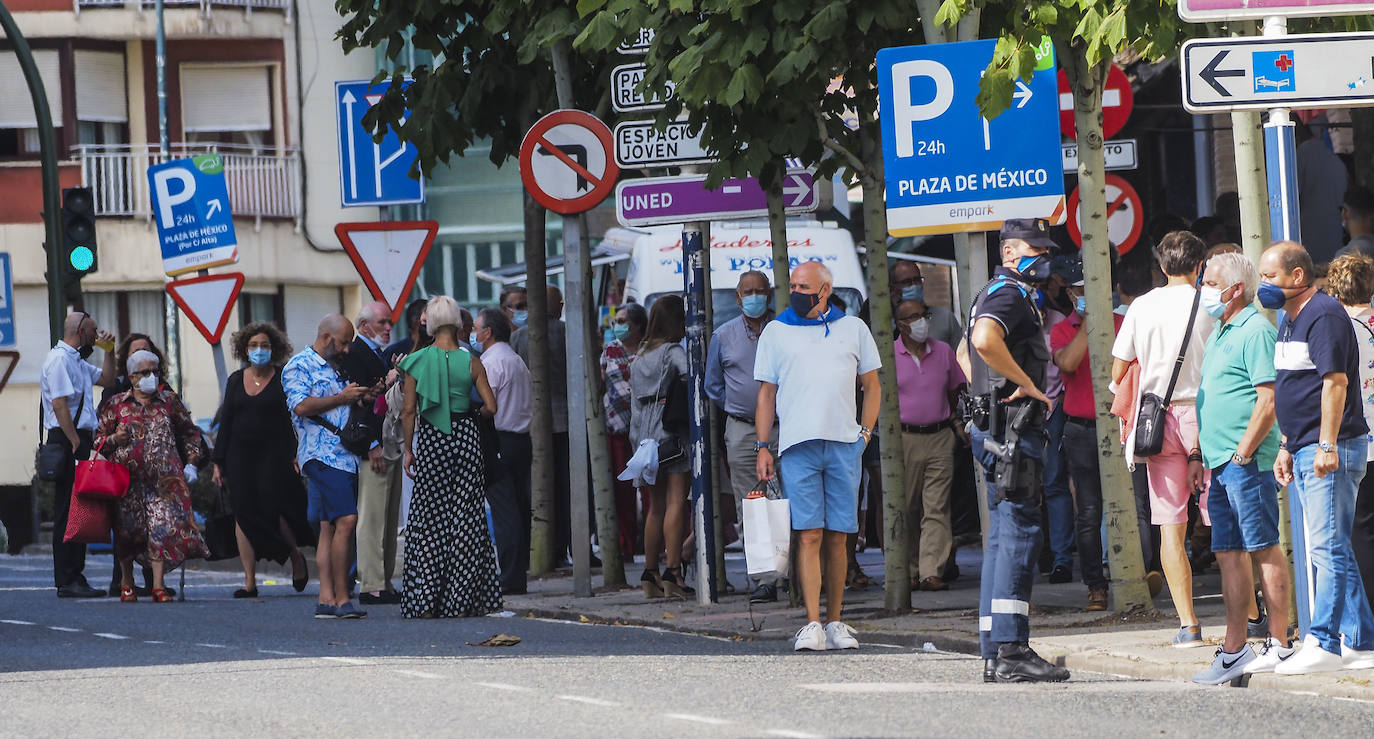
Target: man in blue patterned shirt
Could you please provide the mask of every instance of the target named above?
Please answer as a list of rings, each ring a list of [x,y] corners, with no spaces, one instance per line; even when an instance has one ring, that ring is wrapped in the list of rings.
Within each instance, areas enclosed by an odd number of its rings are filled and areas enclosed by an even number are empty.
[[[330,314],[321,321],[315,342],[293,357],[282,370],[282,380],[298,441],[297,462],[307,481],[310,520],[319,522],[320,531],[316,554],[320,585],[319,601],[315,613],[315,618],[361,618],[367,614],[350,602],[347,581],[357,514],[357,482],[358,458],[344,448],[337,434],[348,422],[351,407],[363,399],[368,388],[344,381],[333,363],[347,352],[355,334],[352,324],[342,315]]]

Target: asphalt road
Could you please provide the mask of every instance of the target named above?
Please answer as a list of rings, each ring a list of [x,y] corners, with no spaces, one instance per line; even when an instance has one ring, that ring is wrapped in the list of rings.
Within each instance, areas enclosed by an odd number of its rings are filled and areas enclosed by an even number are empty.
[[[786,643],[738,641],[644,629],[509,617],[440,621],[402,621],[395,606],[376,608],[362,621],[316,621],[310,617],[314,596],[294,594],[288,585],[261,586],[261,599],[236,602],[229,597],[238,580],[230,573],[192,573],[188,602],[169,604],[58,600],[49,587],[50,570],[44,557],[0,558],[0,736],[190,735],[567,736],[972,736],[1347,735],[1374,721],[1374,705],[1321,697],[1132,680],[1079,672],[1070,683],[1048,686],[984,685],[977,658],[870,644],[853,653],[793,654]],[[508,647],[470,646],[499,633],[518,636],[521,643]],[[89,572],[107,572],[107,559],[93,559]]]

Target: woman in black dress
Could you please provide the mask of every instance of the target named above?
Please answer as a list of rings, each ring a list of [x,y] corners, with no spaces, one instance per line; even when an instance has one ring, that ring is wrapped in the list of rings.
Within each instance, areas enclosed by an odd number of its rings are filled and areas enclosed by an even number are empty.
[[[271,323],[253,323],[236,332],[231,339],[233,357],[249,365],[229,376],[219,416],[219,428],[214,450],[214,482],[228,487],[235,517],[238,548],[245,575],[245,586],[234,592],[234,598],[257,598],[256,561],[261,558],[283,564],[290,558],[293,570],[293,586],[297,592],[303,591],[308,580],[307,562],[297,543],[314,541],[314,533],[306,521],[306,494],[294,462],[297,442],[286,405],[286,399],[279,372],[280,365],[291,356],[292,348],[281,331]]]

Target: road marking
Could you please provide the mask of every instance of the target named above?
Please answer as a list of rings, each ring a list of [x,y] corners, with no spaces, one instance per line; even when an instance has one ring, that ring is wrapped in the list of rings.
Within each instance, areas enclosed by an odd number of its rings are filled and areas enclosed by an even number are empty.
[[[0,623],[15,625],[21,625],[28,626],[37,625],[33,622],[26,621],[10,619],[0,619]]]
[[[124,640],[129,639],[129,637],[113,633],[94,633],[94,636],[114,640]]]
[[[145,640],[143,643],[153,645],[162,645],[167,643],[164,641],[156,640]]]
[[[730,720],[690,714],[676,713],[664,713],[663,717],[679,720],[719,726],[727,725],[732,723]]]
[[[427,679],[444,679],[444,676],[433,673],[425,672],[416,670],[394,669],[393,672],[404,675]]]
[[[584,696],[572,695],[555,695],[557,699],[568,701],[603,707],[614,708],[618,708],[624,705],[618,702]]]
[[[365,665],[370,664],[365,660],[357,659],[345,657],[327,656],[320,659],[354,665]]]
[[[48,629],[61,632],[73,633],[82,631],[82,629],[70,627],[58,626],[49,626]]]
[[[223,644],[209,643],[196,643],[195,646],[207,648],[218,649],[224,649],[229,647]]]
[[[295,656],[299,653],[288,651],[276,650],[258,649],[257,652],[264,654],[287,656]]]
[[[477,685],[494,689],[516,692],[534,692],[534,690],[527,687],[503,683],[483,682],[476,682]]]
[[[810,734],[805,732],[790,730],[775,729],[765,730],[766,734],[771,736],[784,737],[792,739],[820,739],[820,735]]]
[[[11,592],[34,591],[52,590],[51,586],[34,586],[32,587],[18,586],[12,587],[0,587],[0,592]]]

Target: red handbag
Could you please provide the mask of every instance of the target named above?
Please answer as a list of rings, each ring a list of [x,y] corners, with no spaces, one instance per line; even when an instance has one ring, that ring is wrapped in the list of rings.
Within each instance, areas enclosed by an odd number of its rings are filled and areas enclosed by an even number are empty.
[[[84,543],[89,544],[108,543],[111,539],[113,502],[107,499],[92,497],[73,496],[70,503],[67,526],[63,540],[67,543]]]
[[[73,486],[73,498],[90,498],[104,500],[118,500],[126,495],[130,482],[130,474],[128,468],[121,464],[97,458],[89,460],[77,461]],[[102,440],[101,446],[96,449],[97,456],[106,441]]]

